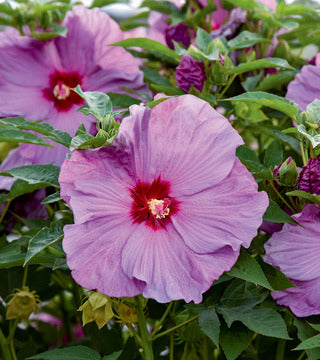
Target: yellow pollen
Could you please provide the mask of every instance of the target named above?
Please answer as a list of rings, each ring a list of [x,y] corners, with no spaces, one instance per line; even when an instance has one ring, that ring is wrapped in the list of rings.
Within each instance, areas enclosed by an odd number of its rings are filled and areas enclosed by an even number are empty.
[[[70,88],[66,85],[62,83],[63,84],[59,83],[54,87],[53,92],[54,96],[59,100],[65,100],[70,94]]]
[[[164,218],[169,215],[170,211],[169,206],[168,208],[169,203],[162,200],[152,199],[147,203],[150,211],[157,219],[161,219]]]

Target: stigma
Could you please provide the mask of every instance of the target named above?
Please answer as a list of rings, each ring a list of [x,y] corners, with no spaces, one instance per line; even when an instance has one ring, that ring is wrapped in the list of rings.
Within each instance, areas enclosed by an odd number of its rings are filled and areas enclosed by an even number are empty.
[[[69,97],[70,93],[70,88],[66,85],[60,81],[55,85],[55,86],[53,89],[53,95],[59,100],[64,100]]]
[[[169,206],[171,202],[170,199],[166,198],[165,198],[162,200],[152,199],[147,203],[150,211],[152,215],[153,215],[158,219],[162,219],[168,216],[170,212],[170,210]]]

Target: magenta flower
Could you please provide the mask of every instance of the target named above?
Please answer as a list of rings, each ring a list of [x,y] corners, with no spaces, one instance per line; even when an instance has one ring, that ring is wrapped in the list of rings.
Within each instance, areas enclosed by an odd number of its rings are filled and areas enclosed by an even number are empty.
[[[16,30],[10,29],[0,35],[0,96],[1,100],[0,109],[0,116],[24,116],[28,121],[44,120],[57,129],[65,131],[73,135],[82,122],[89,130],[94,118],[83,114],[77,111],[83,103],[82,99],[70,89],[79,84],[84,91],[123,92],[122,87],[127,87],[139,90],[144,88],[143,75],[139,68],[140,62],[129,53],[120,47],[111,47],[107,45],[124,39],[124,35],[117,23],[106,14],[97,9],[89,10],[82,6],[75,6],[72,11],[68,12],[62,24],[68,29],[67,38],[61,37],[45,42],[26,37],[20,36]],[[59,165],[64,161],[67,149],[59,145],[55,149],[24,144],[19,148],[12,151],[9,156],[6,167],[1,166],[1,171],[16,166],[26,165],[32,163],[55,163]],[[16,163],[17,157],[21,163]]]
[[[297,288],[289,288],[283,291],[272,292],[272,296],[276,300],[278,304],[288,306],[295,315],[301,317],[312,315],[320,314],[320,245],[319,241],[320,233],[320,207],[313,204],[308,204],[303,208],[302,213],[292,216],[301,226],[287,223],[280,232],[275,233],[265,245],[266,253],[264,260],[269,263],[278,268],[292,281]]]
[[[299,190],[310,192],[310,193],[320,195],[320,158],[310,158],[308,161],[307,165],[303,167],[299,174],[298,181],[298,186]]]
[[[235,156],[235,149],[242,143],[242,139],[225,118],[217,112],[207,103],[191,95],[185,95],[164,101],[152,109],[142,106],[134,106],[130,108],[131,115],[122,121],[118,137],[111,146],[93,150],[81,150],[73,152],[70,158],[63,163],[59,179],[62,195],[74,212],[75,224],[65,226],[63,246],[67,256],[67,262],[74,278],[81,286],[115,297],[134,296],[141,293],[148,298],[153,298],[160,302],[182,299],[201,303],[202,295],[223,272],[230,269],[237,259],[241,245],[248,247],[262,220],[262,216],[268,204],[266,193],[258,193],[256,181]]]
[[[193,33],[193,30],[189,29],[187,25],[182,23],[175,25],[166,28],[165,32],[165,36],[166,42],[169,48],[174,49],[174,45],[173,41],[175,41],[182,44],[184,47],[188,48],[191,43],[191,39],[190,36],[192,31]]]
[[[189,55],[184,55],[181,59],[179,64],[176,69],[176,73],[175,75],[177,83],[177,86],[186,92],[189,92],[191,85],[193,85],[195,89],[201,92],[203,88],[204,82],[206,78],[205,67],[204,63],[201,61],[197,61]]]
[[[306,109],[308,104],[312,102],[316,99],[320,99],[320,85],[319,87],[320,79],[320,67],[311,65],[303,66],[300,73],[296,75],[295,79],[288,85],[286,97],[290,100],[295,102],[304,112]]]

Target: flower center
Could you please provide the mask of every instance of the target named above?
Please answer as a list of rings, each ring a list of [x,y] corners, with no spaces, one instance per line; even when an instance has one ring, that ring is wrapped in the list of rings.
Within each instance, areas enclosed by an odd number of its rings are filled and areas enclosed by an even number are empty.
[[[170,199],[166,198],[162,200],[152,199],[151,200],[147,202],[150,211],[157,219],[161,219],[164,218],[169,215],[170,211],[169,206],[171,202]]]
[[[43,94],[46,99],[53,102],[55,108],[59,111],[65,112],[70,110],[74,104],[79,105],[84,103],[83,99],[76,93],[71,89],[82,84],[82,79],[80,75],[74,72],[72,73],[63,73],[57,71],[50,75],[49,80],[49,86],[43,90]]]
[[[70,88],[66,85],[60,81],[59,81],[55,87],[53,89],[53,95],[59,100],[65,100],[70,94]]]
[[[144,223],[155,230],[163,228],[165,229],[170,220],[171,216],[174,216],[179,210],[179,201],[170,195],[170,183],[162,180],[160,176],[151,183],[143,183],[139,181],[130,191],[133,200],[130,213],[132,219],[134,223]]]

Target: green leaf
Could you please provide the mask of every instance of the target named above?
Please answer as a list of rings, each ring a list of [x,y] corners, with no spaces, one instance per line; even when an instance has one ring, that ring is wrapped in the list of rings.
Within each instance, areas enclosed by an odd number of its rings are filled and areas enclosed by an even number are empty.
[[[286,69],[291,70],[295,70],[285,59],[279,58],[264,58],[266,59],[261,59],[246,63],[243,63],[239,65],[234,69],[235,73],[240,74],[240,73],[249,72],[260,69],[267,68],[275,68],[277,67]]]
[[[113,46],[121,46],[125,48],[135,47],[139,47],[152,53],[157,53],[163,55],[168,59],[172,61],[173,63],[178,64],[180,60],[180,56],[174,51],[169,48],[163,44],[157,41],[145,38],[130,38],[122,41],[111,44]]]
[[[286,325],[283,319],[275,310],[268,308],[253,308],[249,309],[244,307],[238,306],[240,307],[228,308],[224,308],[220,307],[219,311],[223,316],[229,327],[236,321],[240,321],[252,331],[267,336],[279,338],[284,339],[290,339],[287,330]]]
[[[295,348],[292,350],[302,350],[314,348],[318,347],[320,351],[320,334],[318,334],[306,340],[305,340],[301,343]]]
[[[122,353],[122,351],[119,351],[115,352],[109,355],[103,357],[102,360],[115,360],[119,359],[119,358]]]
[[[200,304],[198,305],[188,305],[187,308],[197,312],[199,314],[198,321],[199,325],[201,329],[212,341],[216,347],[220,347],[219,346],[220,320],[219,319],[214,306],[208,306]]]
[[[287,192],[286,195],[289,196],[297,196],[299,197],[307,200],[318,205],[320,205],[320,195],[312,194],[308,192],[300,190],[293,190],[295,191]]]
[[[13,118],[8,118],[0,119],[0,124],[9,125],[18,129],[23,130],[29,130],[34,131],[41,134],[46,135],[45,139],[49,139],[61,144],[68,148],[71,140],[71,136],[67,133],[63,131],[59,130],[55,130],[52,126],[46,123],[42,123],[30,121],[26,121],[23,117],[15,117]],[[21,132],[22,134],[26,134],[26,132]],[[51,146],[50,144],[46,146]]]
[[[226,356],[227,360],[235,360],[250,344],[252,342],[254,333],[240,323],[234,323],[230,328],[224,327],[221,333],[220,338],[220,343],[223,350]]]
[[[258,284],[270,290],[274,290],[267,279],[258,262],[252,257],[248,253],[245,249],[241,248],[241,251],[238,259],[236,263],[231,270],[226,273],[230,276],[233,276],[253,283]]]
[[[291,223],[296,224],[298,223],[283,210],[280,207],[277,203],[270,199],[269,200],[269,205],[264,215],[263,216],[263,220],[271,222],[282,223]]]
[[[197,29],[196,42],[198,47],[202,52],[206,53],[209,46],[213,40],[211,35],[201,28],[199,28]]]
[[[266,148],[264,160],[264,165],[267,167],[271,167],[273,170],[274,166],[278,165],[282,162],[283,156],[283,152],[281,143],[279,139],[275,138],[270,145]]]
[[[141,7],[146,7],[150,9],[151,10],[157,11],[169,15],[173,13],[179,13],[179,11],[175,4],[168,1],[159,1],[149,0],[145,0],[141,5]]]
[[[295,287],[293,283],[278,269],[269,264],[262,261],[260,261],[260,265],[264,273],[272,287],[277,291],[282,290],[284,290],[288,288]]]
[[[273,74],[269,75],[263,79],[259,85],[257,86],[256,91],[267,91],[271,89],[277,88],[280,86],[285,85],[292,81],[295,77],[296,75],[296,71],[284,71],[278,74]]]
[[[136,98],[134,98],[126,94],[110,93],[106,94],[108,95],[112,103],[113,108],[118,109],[122,108],[126,108],[132,105],[141,103],[141,100]]]
[[[101,358],[99,354],[95,351],[85,346],[80,345],[76,346],[70,346],[65,348],[59,349],[55,349],[51,350],[26,358],[26,360],[31,359],[54,360],[67,360],[65,359],[72,360],[100,360]]]
[[[52,23],[51,30],[53,31],[46,31],[40,32],[36,31],[32,31],[30,35],[32,37],[40,40],[45,41],[52,39],[56,37],[66,37],[67,35],[68,29],[65,27],[54,23],[53,25]]]
[[[63,229],[64,226],[68,221],[64,218],[58,220],[51,223],[50,228],[43,228],[37,233],[33,236],[29,242],[26,256],[24,266],[28,264],[32,258],[38,254],[43,250],[49,246],[62,239],[64,234]]]
[[[314,122],[318,123],[320,120],[320,101],[319,99],[315,99],[312,103],[308,104],[307,107],[306,111],[311,115]]]
[[[297,129],[299,132],[300,133],[310,141],[314,149],[316,147],[320,144],[320,134],[318,134],[314,136],[310,135],[307,131],[305,125],[301,124],[299,124],[298,126],[297,124]]]
[[[0,199],[0,204],[4,202],[11,201],[16,198],[20,196],[25,194],[30,193],[41,188],[48,187],[49,185],[45,183],[29,184],[28,182],[18,179],[13,184],[8,194],[4,194]]]
[[[143,66],[139,68],[143,71],[145,80],[148,82],[155,83],[153,84],[167,86],[171,87],[172,85],[170,81],[165,77],[160,75],[157,71]],[[117,108],[117,106],[113,106],[116,108]]]
[[[294,325],[297,327],[298,331],[298,337],[302,342],[316,335],[319,335],[318,331],[317,331],[308,324],[305,320],[301,319],[299,319],[295,317],[294,320]],[[319,346],[314,348],[307,348],[306,351],[308,359],[309,360],[319,360],[320,358],[320,350]]]
[[[60,197],[60,192],[57,192],[48,196],[43,200],[42,200],[41,204],[47,204],[56,202],[62,200],[61,195]]]
[[[184,91],[178,88],[171,86],[166,86],[153,84],[149,84],[149,88],[153,91],[157,92],[158,93],[163,93],[169,96],[180,95],[184,95],[185,93]]]
[[[87,105],[82,106],[79,110],[80,111],[87,115],[92,114],[98,121],[102,122],[112,111],[112,104],[109,96],[103,93],[99,92],[83,92],[79,84],[74,90],[74,91],[86,101]]]
[[[70,146],[70,150],[72,151],[77,149],[94,148],[100,147],[104,145],[106,142],[106,138],[102,137],[95,137],[89,134],[82,134],[75,136],[72,140]]]
[[[228,99],[224,99],[220,101],[244,101],[253,102],[265,106],[278,110],[284,113],[290,117],[295,117],[298,113],[298,107],[292,102],[282,97],[264,92],[257,91],[251,92],[245,93]]]
[[[259,34],[248,31],[242,31],[241,33],[229,41],[228,44],[230,48],[230,51],[237,49],[240,49],[250,47],[258,43],[261,43],[270,42],[270,40],[264,38],[260,35]]]
[[[90,7],[91,8],[98,7],[102,7],[115,3],[124,3],[129,1],[121,0],[94,0]]]
[[[46,165],[28,165],[11,169],[4,172],[0,173],[0,175],[11,176],[16,177],[25,181],[31,184],[36,184],[43,183],[49,186],[59,187],[58,176],[59,178],[60,167],[50,164]]]
[[[256,2],[253,0],[227,0],[227,2],[232,4],[236,7],[239,7],[245,10],[250,10],[258,7]]]
[[[18,129],[12,126],[6,125],[0,125],[0,142],[6,142],[23,143],[27,143],[45,146],[52,147],[54,147],[53,146],[49,144],[42,138],[32,133],[21,131]]]

